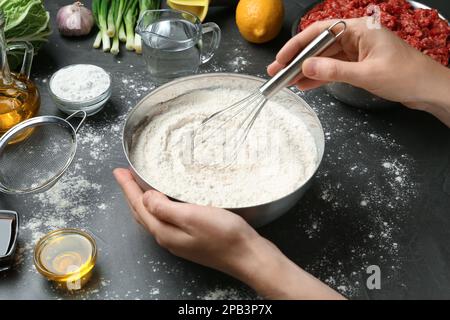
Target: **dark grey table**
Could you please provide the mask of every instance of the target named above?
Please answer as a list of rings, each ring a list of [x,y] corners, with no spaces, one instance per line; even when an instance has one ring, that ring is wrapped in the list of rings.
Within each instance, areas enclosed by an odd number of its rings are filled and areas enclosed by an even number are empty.
[[[351,298],[374,299],[385,298],[450,298],[450,153],[450,130],[429,115],[401,108],[387,112],[368,113],[346,106],[332,98],[322,88],[301,95],[317,112],[326,132],[326,153],[314,184],[297,206],[282,218],[259,230],[261,234],[275,243],[287,256],[313,274]],[[90,118],[80,132],[80,143],[76,159],[69,171],[55,187],[44,194],[18,197],[0,195],[0,208],[19,211],[21,218],[20,241],[14,269],[0,275],[0,299],[113,299],[256,298],[252,290],[226,276],[175,257],[159,247],[151,237],[132,220],[127,206],[111,174],[113,168],[127,165],[121,147],[121,130],[127,111],[154,87],[145,70],[142,57],[125,51],[117,58],[92,48],[93,37],[62,39],[56,30],[35,60],[32,73],[42,95],[41,114],[59,114],[48,95],[47,78],[59,68],[72,63],[94,63],[110,71],[114,81],[114,91],[110,102],[102,112]],[[34,243],[42,234],[59,227],[82,227],[94,234],[100,249],[98,263],[91,281],[83,290],[71,293],[59,290],[40,276],[33,267],[32,254]],[[290,36],[290,28],[299,10],[311,1],[286,1],[286,16],[283,31],[277,39],[266,45],[252,45],[243,40],[237,31],[232,10],[215,10],[207,17],[222,27],[223,38],[220,50],[209,64],[202,67],[201,72],[237,72],[266,77],[265,68],[273,59],[277,51]],[[383,282],[379,291],[366,288],[367,268],[371,265],[379,265]],[[443,1],[424,1],[450,17],[450,6]],[[53,29],[57,8],[68,1],[45,1],[51,13]]]

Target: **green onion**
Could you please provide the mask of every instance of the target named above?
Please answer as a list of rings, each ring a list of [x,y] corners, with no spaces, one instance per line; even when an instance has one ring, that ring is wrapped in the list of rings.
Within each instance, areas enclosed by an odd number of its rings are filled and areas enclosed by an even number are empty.
[[[127,50],[134,50],[138,53],[142,53],[142,44],[141,37],[135,33],[135,27],[138,15],[142,15],[143,11],[156,9],[160,8],[161,0],[92,0],[92,11],[95,22],[99,29],[93,44],[93,48],[98,48],[102,45],[103,52],[109,51],[113,54],[118,54],[120,50],[120,42],[125,42]],[[110,38],[112,38],[112,47],[111,42]]]
[[[111,49],[111,53],[115,55],[119,54],[119,33],[121,26],[123,23],[123,12],[125,8],[125,4],[124,0],[115,0],[116,4],[114,21],[115,31],[112,48]]]
[[[110,39],[107,33],[107,26],[108,6],[109,6],[111,1],[109,0],[101,0],[101,3],[99,11],[99,17],[100,29],[102,33],[102,41],[103,47],[102,47],[104,52],[108,52],[110,49]]]
[[[107,19],[107,33],[109,37],[113,37],[115,34],[115,17],[117,8],[118,0],[111,0],[111,3],[109,7]]]
[[[152,10],[157,9],[160,7],[161,0],[139,0],[139,17],[142,17],[143,13],[148,10]],[[134,46],[136,53],[141,54],[142,52],[142,40],[139,34],[135,34]]]
[[[94,48],[99,48],[101,44],[102,36],[101,27],[99,21],[99,12],[100,8],[101,0],[93,0],[92,5],[92,12],[95,23],[97,26],[99,30],[93,45]]]
[[[122,42],[126,42],[126,35],[124,22],[122,21],[120,26],[119,33],[119,40]]]
[[[100,31],[98,32],[93,45],[94,48],[99,48],[101,44],[102,40],[102,32]]]
[[[138,0],[130,0],[130,3],[124,19],[125,23],[126,37],[127,35],[126,45],[126,49],[131,51],[134,50],[134,38],[135,30],[134,32],[137,16],[137,10]]]

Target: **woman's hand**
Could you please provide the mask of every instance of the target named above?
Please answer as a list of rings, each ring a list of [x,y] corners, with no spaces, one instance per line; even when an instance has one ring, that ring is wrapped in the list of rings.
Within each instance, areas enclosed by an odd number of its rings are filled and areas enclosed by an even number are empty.
[[[251,263],[249,257],[254,257],[259,254],[255,251],[261,244],[261,237],[239,216],[222,209],[201,206],[171,201],[164,195],[156,191],[151,190],[144,193],[135,182],[130,172],[125,169],[115,169],[114,174],[125,195],[137,221],[149,231],[160,245],[176,255],[195,262],[224,272],[238,277],[247,268],[246,264]]]
[[[239,216],[223,209],[176,202],[170,200],[162,194],[153,190],[144,193],[136,183],[130,171],[126,169],[115,169],[114,174],[126,197],[135,219],[151,233],[160,245],[179,257],[222,271],[242,281],[255,289],[261,295],[268,298],[296,298],[318,298],[327,299],[342,298],[340,295],[301,269],[284,256],[272,243],[263,238]]]
[[[435,115],[450,126],[450,98],[449,94],[450,80],[450,70],[409,45],[392,32],[384,28],[368,28],[368,17],[362,18],[345,20],[347,29],[334,45],[325,52],[323,57],[307,58],[302,67],[304,77],[297,81],[296,85],[303,90],[311,89],[328,82],[345,82],[363,88],[372,93],[386,99],[399,102],[409,107],[427,111]],[[311,40],[337,20],[329,20],[315,23],[288,41],[276,56],[276,60],[268,68],[268,72],[271,77],[288,64],[299,51]]]

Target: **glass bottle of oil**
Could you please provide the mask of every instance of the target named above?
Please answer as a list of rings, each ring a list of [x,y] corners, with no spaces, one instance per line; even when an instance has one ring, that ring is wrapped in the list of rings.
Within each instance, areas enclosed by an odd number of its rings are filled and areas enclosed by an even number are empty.
[[[19,123],[36,115],[40,106],[40,97],[38,89],[35,85],[29,78],[34,53],[33,46],[27,42],[18,42],[7,44],[4,32],[6,21],[4,14],[0,11],[0,106],[0,137],[8,130]],[[13,50],[24,50],[24,57],[22,67],[19,73],[15,73],[11,72],[9,66],[7,58],[7,52]]]

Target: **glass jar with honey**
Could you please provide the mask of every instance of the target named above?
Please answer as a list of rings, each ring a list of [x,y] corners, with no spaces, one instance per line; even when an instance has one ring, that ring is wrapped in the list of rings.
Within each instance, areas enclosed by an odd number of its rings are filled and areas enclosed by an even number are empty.
[[[29,79],[33,58],[34,50],[32,45],[27,42],[15,42],[7,44],[4,32],[6,21],[4,14],[0,11],[0,106],[0,137],[7,131],[19,123],[36,115],[40,106],[40,97],[38,89],[33,82]],[[24,50],[24,56],[21,70],[17,73],[11,72],[7,58],[7,53],[14,50]]]

